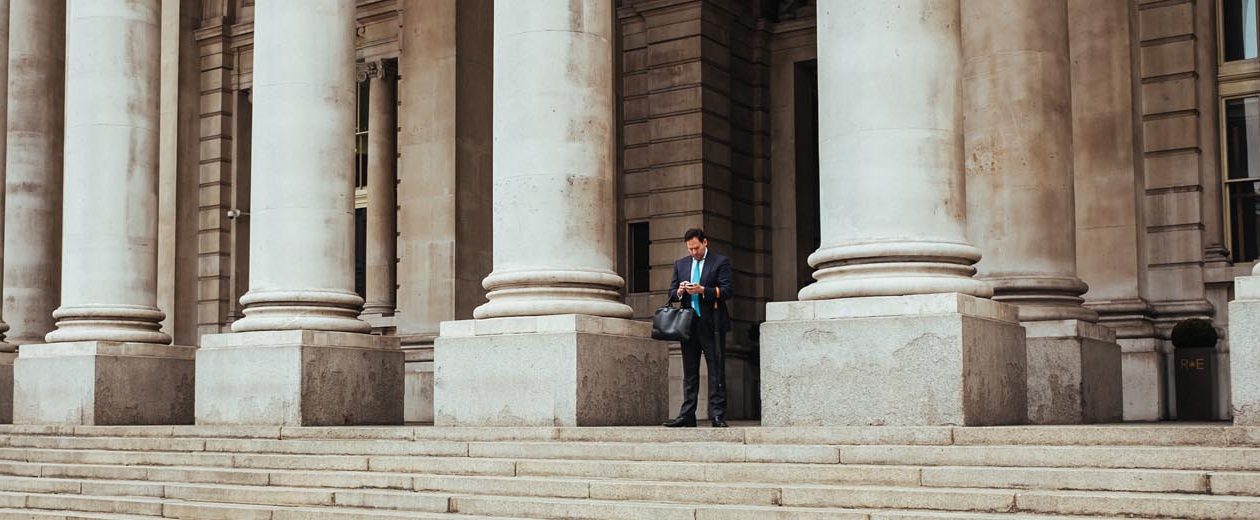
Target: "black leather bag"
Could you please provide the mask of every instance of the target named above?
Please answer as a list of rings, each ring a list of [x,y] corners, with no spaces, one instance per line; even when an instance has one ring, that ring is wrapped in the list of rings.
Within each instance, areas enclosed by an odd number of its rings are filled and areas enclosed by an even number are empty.
[[[690,338],[691,324],[694,317],[694,311],[689,307],[683,306],[680,301],[678,306],[674,306],[672,300],[656,310],[652,322],[652,337],[657,340],[685,342]]]

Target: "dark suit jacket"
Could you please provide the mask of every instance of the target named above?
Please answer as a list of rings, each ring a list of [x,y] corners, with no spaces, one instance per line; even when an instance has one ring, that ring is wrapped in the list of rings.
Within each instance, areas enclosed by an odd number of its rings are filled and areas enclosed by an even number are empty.
[[[731,325],[726,303],[733,295],[732,286],[732,265],[729,258],[709,250],[705,259],[699,283],[705,290],[701,298],[701,321],[716,320],[716,324],[722,332],[730,331]],[[669,294],[672,301],[678,301],[677,289],[682,280],[691,281],[693,257],[685,256],[675,262]],[[690,295],[684,293],[682,303],[690,303]]]

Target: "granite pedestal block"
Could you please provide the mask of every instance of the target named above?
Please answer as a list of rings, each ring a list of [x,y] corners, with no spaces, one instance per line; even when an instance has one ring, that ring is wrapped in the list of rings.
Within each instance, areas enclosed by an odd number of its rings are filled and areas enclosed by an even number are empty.
[[[1024,329],[1018,324],[1016,307],[956,293],[925,295],[851,298],[815,301],[771,303],[767,308],[767,321],[761,328],[761,347],[763,426],[922,425],[989,425],[1020,424],[1026,420],[1026,357]]]
[[[83,341],[22,346],[13,368],[13,421],[17,424],[134,425],[191,424],[193,420],[195,347],[123,342]]]
[[[1104,326],[1077,320],[1056,320],[1051,321],[1026,322],[1024,326],[1027,334],[1029,420],[1030,424],[1080,424],[1121,422],[1123,416],[1123,382],[1120,346],[1116,343],[1114,331]]]
[[[650,324],[622,319],[577,315],[498,318],[443,322],[435,348],[434,394],[435,424],[442,426],[602,426],[659,424],[668,417],[668,344],[650,339]]]
[[[0,352],[0,424],[11,424],[13,421],[13,410],[14,366],[17,356],[17,352]]]
[[[297,426],[384,425],[403,422],[404,354],[399,348],[397,338],[366,334],[304,330],[244,332],[204,336],[197,357],[197,382],[196,423],[210,425],[274,425]]]
[[[1235,299],[1229,303],[1229,331],[1230,373],[1232,392],[1232,411],[1235,425],[1244,426],[1260,426],[1260,276],[1247,276],[1235,278]]]

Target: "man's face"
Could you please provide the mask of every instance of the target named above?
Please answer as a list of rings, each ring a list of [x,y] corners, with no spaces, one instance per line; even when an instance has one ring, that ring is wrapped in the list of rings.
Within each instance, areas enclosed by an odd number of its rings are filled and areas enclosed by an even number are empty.
[[[697,238],[690,238],[686,243],[690,256],[697,260],[703,260],[707,249],[707,240],[701,240]]]

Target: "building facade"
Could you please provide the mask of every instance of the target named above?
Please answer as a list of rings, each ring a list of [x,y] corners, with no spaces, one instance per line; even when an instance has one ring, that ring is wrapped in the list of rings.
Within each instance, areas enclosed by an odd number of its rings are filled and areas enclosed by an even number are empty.
[[[1070,340],[1076,359],[1049,356],[1042,365],[1070,364],[1077,380],[1107,380],[1124,391],[1112,420],[1177,419],[1170,330],[1184,318],[1207,318],[1227,330],[1235,277],[1250,274],[1260,251],[1260,64],[1255,0],[1017,0],[909,0],[866,11],[841,0],[707,0],[531,1],[528,8],[490,0],[346,0],[321,3],[353,5],[353,45],[333,37],[347,21],[301,3],[270,0],[148,0],[139,9],[120,2],[9,0],[4,316],[11,345],[90,341],[173,343],[187,349],[154,354],[176,387],[197,372],[198,418],[202,391],[230,392],[232,388],[203,387],[202,364],[268,364],[267,357],[231,358],[237,343],[208,336],[300,329],[373,334],[362,351],[401,349],[355,366],[370,374],[403,363],[405,421],[435,422],[435,348],[445,322],[571,313],[646,320],[665,300],[673,261],[685,254],[680,237],[687,228],[702,227],[735,265],[734,329],[726,342],[730,417],[762,417],[765,369],[762,329],[770,303],[957,292],[1016,306],[1031,359],[1036,341]],[[595,121],[569,141],[613,149],[597,159],[557,148],[553,160],[612,172],[561,200],[545,186],[508,178],[509,171],[549,151],[526,130],[539,115],[522,108],[556,99],[574,99],[570,121]],[[951,176],[881,177],[880,168],[939,168],[929,161],[897,163],[894,143],[852,140],[866,128],[908,127],[921,116],[925,125],[953,124],[960,160]],[[97,169],[108,152],[111,123],[146,129],[154,176],[126,175],[135,158],[108,175]],[[570,17],[612,50],[586,41],[495,46],[535,24],[548,31],[549,13]],[[1217,345],[1211,417],[1231,418],[1229,341]],[[575,287],[629,308],[511,306],[512,298],[577,300]],[[854,254],[855,233],[894,243],[968,243],[967,249],[891,249]],[[340,75],[354,74],[354,99],[332,103],[291,84],[346,85]],[[889,61],[884,54],[903,48],[956,50],[943,61]],[[570,68],[554,70],[558,86],[531,90],[551,64],[520,62],[550,52]],[[678,408],[681,368],[676,344],[669,355],[669,410]],[[109,54],[83,42],[124,38],[142,54]],[[101,115],[93,107],[120,96],[145,109]],[[846,71],[886,72],[859,89]],[[899,32],[871,33],[861,24],[889,19]],[[92,25],[95,8],[126,22]],[[979,285],[933,285],[942,277],[984,281]],[[898,26],[901,9],[931,16]],[[877,289],[892,278],[926,288]],[[1091,422],[1076,395],[1077,418],[1045,422]],[[1116,351],[1106,360],[1086,360],[1091,348]],[[596,77],[605,58],[613,71],[608,86]],[[326,231],[316,249],[302,226]],[[1028,360],[1026,377],[1053,373]],[[540,279],[548,261],[569,270]],[[903,122],[875,121],[874,113],[906,116]],[[124,222],[138,233],[105,228],[107,222]],[[523,282],[506,276],[522,261]],[[1044,324],[1071,324],[1065,337]],[[299,289],[324,295],[277,295]],[[278,322],[311,318],[307,327]],[[40,355],[26,365],[58,362]]]

